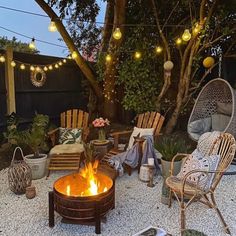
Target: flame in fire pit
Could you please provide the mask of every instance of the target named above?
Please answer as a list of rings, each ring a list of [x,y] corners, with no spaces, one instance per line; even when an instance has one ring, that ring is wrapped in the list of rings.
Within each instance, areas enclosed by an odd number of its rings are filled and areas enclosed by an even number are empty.
[[[87,163],[85,167],[79,172],[64,176],[58,179],[54,184],[54,189],[60,193],[66,195],[66,196],[79,197],[93,196],[98,195],[107,191],[112,187],[113,183],[113,181],[107,176],[101,173],[97,173],[98,162],[93,163]]]
[[[80,171],[80,175],[84,177],[86,179],[88,187],[85,191],[84,194],[87,195],[96,195],[98,194],[99,182],[95,176],[98,165],[98,160],[96,160],[93,165],[91,162],[90,162],[86,164],[84,168]]]

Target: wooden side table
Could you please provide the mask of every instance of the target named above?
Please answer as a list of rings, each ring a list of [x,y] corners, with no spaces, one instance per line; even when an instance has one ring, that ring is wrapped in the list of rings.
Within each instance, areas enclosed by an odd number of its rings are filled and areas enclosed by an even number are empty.
[[[108,152],[111,148],[111,144],[109,140],[99,141],[101,140],[91,140],[92,145],[93,143],[94,149],[99,155],[99,159],[102,159],[107,152],[108,154]]]

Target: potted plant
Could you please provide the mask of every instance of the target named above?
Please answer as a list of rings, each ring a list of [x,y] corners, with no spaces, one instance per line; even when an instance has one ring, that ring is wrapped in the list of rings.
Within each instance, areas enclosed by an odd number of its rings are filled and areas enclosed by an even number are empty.
[[[165,136],[161,139],[155,144],[155,148],[160,152],[162,156],[161,160],[162,172],[163,180],[162,193],[161,202],[164,204],[168,204],[169,198],[169,189],[166,185],[165,182],[166,178],[170,176],[171,163],[174,156],[178,153],[187,153],[188,149],[188,147],[183,139],[184,138],[179,137],[176,135],[168,135],[170,136]],[[181,166],[182,162],[181,159],[181,155],[180,158],[176,158],[174,162],[174,169],[173,174],[176,175],[179,173]]]
[[[25,162],[29,165],[32,171],[32,179],[37,179],[42,178],[45,174],[46,165],[47,159],[47,154],[39,153],[42,151],[48,151],[48,147],[46,141],[46,135],[47,129],[49,122],[49,118],[47,115],[39,114],[35,114],[37,115],[33,118],[33,122],[30,129],[23,131],[22,130],[23,137],[22,135],[23,143],[24,143],[30,148],[33,153],[34,154],[26,155],[24,158]]]

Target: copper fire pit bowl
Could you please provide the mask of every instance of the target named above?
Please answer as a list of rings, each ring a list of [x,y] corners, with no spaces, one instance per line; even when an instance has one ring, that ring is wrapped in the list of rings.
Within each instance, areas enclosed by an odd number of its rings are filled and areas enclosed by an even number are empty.
[[[62,222],[68,223],[79,224],[85,224],[89,223],[95,224],[95,232],[100,235],[101,232],[101,217],[105,216],[107,212],[115,207],[115,185],[112,179],[104,174],[100,173],[95,174],[95,177],[98,182],[97,195],[92,195],[87,191],[88,185],[87,180],[78,173],[74,173],[69,175],[64,176],[55,181],[53,191],[49,192],[49,226],[52,227],[54,226],[54,210],[58,213],[63,217]]]

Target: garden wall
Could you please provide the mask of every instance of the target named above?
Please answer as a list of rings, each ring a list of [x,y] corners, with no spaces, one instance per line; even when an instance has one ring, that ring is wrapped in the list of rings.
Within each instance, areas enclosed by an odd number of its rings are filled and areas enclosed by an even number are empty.
[[[31,72],[27,66],[25,70],[21,70],[18,64],[14,69],[15,90],[16,102],[16,112],[20,117],[25,118],[21,121],[24,123],[28,123],[36,112],[49,115],[52,121],[57,123],[59,115],[61,112],[71,108],[79,108],[87,110],[87,103],[88,97],[85,91],[85,80],[80,70],[73,60],[67,60],[67,62],[57,69],[50,70],[46,72],[46,83],[41,87],[36,87],[32,84],[30,79],[31,75]],[[46,65],[51,64],[63,59],[63,58],[52,57],[40,55],[36,55],[14,52],[13,55],[13,60],[34,65]],[[5,126],[5,116],[7,112],[6,103],[5,69],[4,63],[0,63],[0,127]],[[4,54],[4,51],[0,51],[0,54]]]

